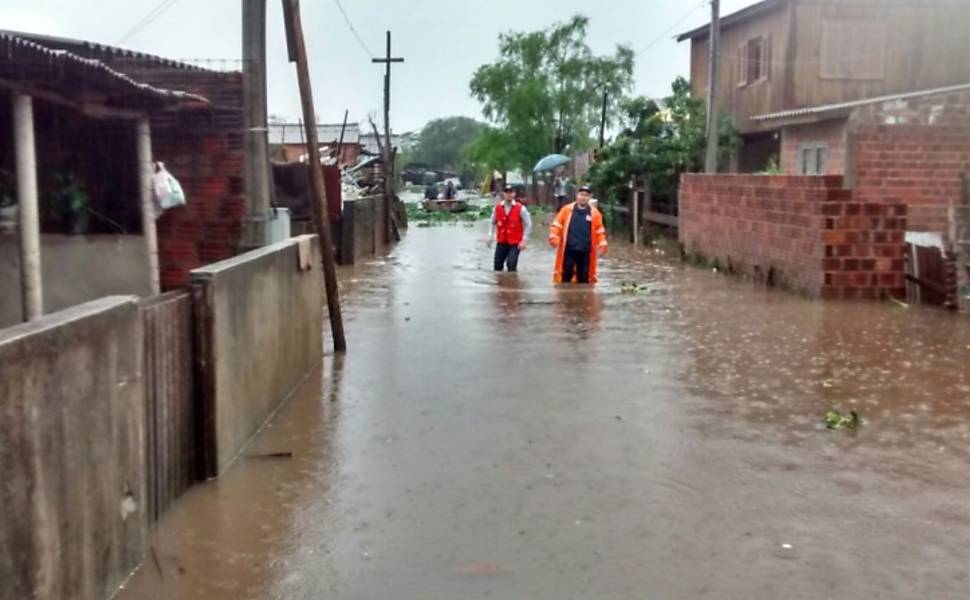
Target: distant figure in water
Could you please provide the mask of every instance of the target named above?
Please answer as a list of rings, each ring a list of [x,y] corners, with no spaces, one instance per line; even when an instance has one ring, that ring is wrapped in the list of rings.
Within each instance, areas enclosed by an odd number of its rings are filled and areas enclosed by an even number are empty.
[[[424,196],[425,200],[436,200],[438,196],[438,191],[436,185],[432,183],[427,185],[424,192]]]
[[[453,182],[449,180],[446,185],[444,192],[444,199],[449,200],[454,200],[456,195],[456,190]]]

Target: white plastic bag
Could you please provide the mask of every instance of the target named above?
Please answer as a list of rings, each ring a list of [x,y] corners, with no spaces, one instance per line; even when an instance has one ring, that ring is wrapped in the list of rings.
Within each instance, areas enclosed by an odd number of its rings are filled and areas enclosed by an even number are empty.
[[[154,164],[156,171],[152,179],[153,188],[156,204],[161,211],[186,204],[186,198],[182,188],[177,179],[166,170],[163,162],[158,162]]]

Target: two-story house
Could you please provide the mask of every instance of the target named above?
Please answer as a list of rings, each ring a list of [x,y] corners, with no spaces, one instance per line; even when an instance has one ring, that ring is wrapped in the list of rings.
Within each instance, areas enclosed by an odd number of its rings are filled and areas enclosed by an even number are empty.
[[[853,110],[867,104],[931,95],[970,84],[970,0],[764,0],[721,19],[718,100],[720,114],[730,114],[744,141],[731,170],[743,172],[759,172],[775,161],[785,173],[795,174],[846,174],[847,152],[847,122]],[[678,41],[691,40],[691,82],[694,95],[706,98],[708,85],[709,25],[678,35]]]

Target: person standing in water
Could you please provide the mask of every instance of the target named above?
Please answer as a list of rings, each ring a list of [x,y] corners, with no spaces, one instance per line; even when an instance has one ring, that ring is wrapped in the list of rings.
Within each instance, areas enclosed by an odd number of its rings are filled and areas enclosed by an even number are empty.
[[[527,209],[524,205],[516,200],[515,188],[510,185],[505,185],[501,202],[496,205],[491,218],[488,244],[496,243],[494,258],[494,271],[502,271],[505,267],[510,272],[516,272],[519,255],[526,247],[526,242],[532,228],[531,218]]]
[[[598,209],[590,205],[590,188],[584,184],[578,189],[576,201],[565,206],[560,210],[550,227],[549,240],[550,245],[557,249],[553,280],[557,283],[596,283],[597,257],[605,254],[608,248],[608,244],[602,215]]]

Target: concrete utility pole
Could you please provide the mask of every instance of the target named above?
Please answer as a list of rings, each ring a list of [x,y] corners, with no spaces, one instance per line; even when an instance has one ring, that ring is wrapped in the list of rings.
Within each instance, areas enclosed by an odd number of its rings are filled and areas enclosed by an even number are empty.
[[[719,83],[719,70],[718,66],[719,50],[719,0],[711,0],[711,18],[709,38],[709,64],[707,114],[707,139],[705,163],[705,173],[716,173],[718,165],[718,142],[719,132],[717,112],[718,112],[717,94]]]
[[[326,191],[321,166],[317,126],[304,36],[302,27],[299,0],[282,0],[286,24],[287,40],[290,60],[296,63],[308,146],[308,158],[310,177],[310,184],[315,200],[311,205],[320,242],[328,307],[335,352],[347,351],[340,305],[333,246],[328,217]]]
[[[268,223],[272,193],[268,144],[266,54],[266,0],[242,0],[243,20],[243,68],[245,87],[244,102],[245,158],[245,192],[247,201],[248,217],[244,246],[251,248],[260,247],[268,242]]]
[[[372,58],[372,63],[385,63],[384,90],[384,159],[385,191],[386,201],[385,206],[386,212],[385,231],[389,231],[390,225],[391,206],[394,197],[393,182],[394,169],[392,164],[393,158],[393,153],[390,136],[390,124],[389,120],[390,106],[391,63],[404,63],[404,57],[391,57],[391,31],[386,31],[386,53],[384,58]]]
[[[30,96],[19,94],[13,94],[13,108],[19,223],[21,284],[23,321],[30,321],[40,318],[43,314],[42,271],[41,262],[37,175],[33,109],[33,102]]]
[[[152,189],[153,165],[150,122],[147,116],[137,120],[136,130],[137,146],[137,154],[139,169],[139,186],[142,222],[143,235],[149,267],[151,292],[156,295],[161,293],[160,278],[160,265],[157,238],[156,215]]]

